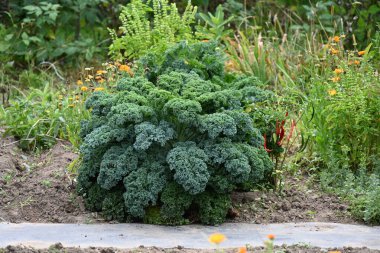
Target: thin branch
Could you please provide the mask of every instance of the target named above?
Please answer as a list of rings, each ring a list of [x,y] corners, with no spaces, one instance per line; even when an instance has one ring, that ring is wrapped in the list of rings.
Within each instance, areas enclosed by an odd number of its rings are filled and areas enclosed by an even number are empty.
[[[60,80],[65,81],[65,78],[62,77],[53,63],[44,61],[39,64],[41,65],[48,65],[54,69],[55,73]]]

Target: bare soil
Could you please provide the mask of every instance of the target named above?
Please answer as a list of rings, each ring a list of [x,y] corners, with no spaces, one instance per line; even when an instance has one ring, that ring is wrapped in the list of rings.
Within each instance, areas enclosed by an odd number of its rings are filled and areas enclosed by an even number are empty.
[[[232,222],[244,222],[261,224],[266,223],[303,222],[330,222],[356,224],[361,222],[355,220],[351,217],[348,204],[338,197],[321,191],[315,183],[310,185],[303,176],[302,180],[291,179],[287,179],[285,189],[280,192],[266,191],[242,192],[236,192],[232,194],[233,204],[232,213],[236,214]]]
[[[78,156],[72,150],[69,143],[60,141],[50,150],[38,155],[27,154],[18,149],[14,139],[0,137],[0,221],[4,221],[16,223],[24,222],[41,223],[86,223],[103,222],[99,214],[86,212],[82,199],[76,195],[74,177],[68,173],[67,166]],[[305,180],[301,181],[293,179],[287,181],[286,187],[281,193],[270,191],[261,191],[242,193],[237,192],[232,195],[233,207],[229,212],[230,222],[270,223],[312,221],[350,223],[358,223],[349,215],[348,205],[336,196],[326,194],[319,190],[317,186],[308,185]]]
[[[47,249],[35,249],[30,247],[18,246],[9,246],[5,248],[0,248],[0,253],[70,253],[149,253],[198,253],[196,252],[205,253],[212,253],[216,252],[215,249],[206,250],[194,249],[189,249],[178,246],[177,248],[168,249],[164,249],[155,247],[146,247],[140,246],[139,248],[131,249],[100,248],[93,247],[87,248],[65,248],[62,244],[58,243],[51,246]],[[353,248],[349,247],[324,249],[317,247],[312,247],[305,245],[297,245],[289,246],[283,245],[281,246],[277,246],[274,248],[274,252],[280,252],[289,253],[293,252],[302,253],[317,253],[321,252],[325,253],[329,252],[356,253],[380,253],[380,250],[373,250],[366,248]],[[266,252],[264,247],[248,247],[247,252],[263,253]],[[240,251],[237,247],[233,249],[224,249],[223,252],[226,253],[235,253]]]
[[[82,223],[89,222],[97,218],[93,214],[86,212],[81,199],[75,194],[74,183],[67,170],[68,166],[78,155],[71,151],[69,143],[65,142],[59,142],[50,150],[38,155],[34,155],[25,153],[18,149],[14,139],[10,138],[2,138],[0,141],[0,221],[4,221],[17,223],[24,222],[34,222]]]

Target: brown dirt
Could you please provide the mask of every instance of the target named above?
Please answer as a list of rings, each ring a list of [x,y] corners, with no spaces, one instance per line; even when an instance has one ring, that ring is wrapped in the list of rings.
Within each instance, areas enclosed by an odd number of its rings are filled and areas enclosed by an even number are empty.
[[[12,138],[0,138],[0,221],[4,221],[17,223],[24,222],[86,223],[100,222],[104,221],[95,213],[89,213],[85,211],[82,199],[75,194],[73,179],[67,172],[67,166],[78,156],[70,148],[69,142],[59,142],[50,150],[38,155],[32,155],[20,151]],[[293,179],[286,184],[286,189],[280,193],[268,191],[262,191],[243,193],[233,193],[233,207],[230,212],[231,222],[274,223],[284,222],[315,221],[349,223],[358,223],[350,217],[347,205],[337,197],[323,193],[315,186],[307,186],[305,180],[298,182]]]
[[[351,224],[360,223],[351,217],[348,204],[338,197],[321,191],[316,185],[309,185],[304,176],[301,181],[297,181],[294,179],[287,180],[285,189],[280,192],[266,191],[244,192],[237,192],[232,195],[234,209],[230,213],[235,217],[231,222],[245,222],[261,224],[266,223],[299,222],[326,222],[349,223]]]
[[[154,247],[146,247],[140,246],[139,248],[131,249],[100,248],[93,247],[87,248],[65,248],[59,243],[56,244],[51,246],[47,249],[35,249],[30,247],[18,246],[9,246],[5,248],[0,248],[0,253],[62,253],[149,253],[198,253],[196,252],[205,253],[212,253],[216,252],[215,249],[205,250],[193,249],[189,249],[180,247],[169,249],[165,249]],[[293,252],[302,253],[323,253],[331,252],[354,253],[380,253],[380,250],[373,250],[366,248],[353,248],[349,247],[324,249],[316,247],[312,247],[305,245],[298,245],[288,246],[285,245],[281,246],[276,246],[273,252],[280,252],[289,253]],[[264,247],[248,247],[247,253],[253,252],[258,253],[262,253],[266,252]],[[233,249],[225,249],[221,252],[228,253],[235,253],[240,251],[237,247]]]
[[[45,152],[38,156],[25,153],[18,149],[15,141],[11,138],[0,139],[0,221],[15,222],[40,222],[79,223],[90,222],[94,219],[93,215],[85,211],[84,207],[80,198],[76,196],[73,182],[66,170],[67,166],[78,156],[73,152],[69,150],[70,146],[67,142],[59,142],[50,150]]]

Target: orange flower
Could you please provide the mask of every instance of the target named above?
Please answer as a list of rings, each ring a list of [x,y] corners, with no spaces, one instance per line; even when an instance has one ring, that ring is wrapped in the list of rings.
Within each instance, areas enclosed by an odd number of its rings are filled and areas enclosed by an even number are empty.
[[[104,91],[104,88],[102,87],[97,87],[93,90],[96,91]]]
[[[339,50],[332,48],[330,50],[331,54],[335,55],[339,53]]]
[[[105,80],[102,78],[98,80],[99,83],[103,83]]]
[[[273,240],[275,239],[275,235],[273,234],[268,234],[267,237],[268,239]]]
[[[354,60],[354,64],[356,65],[360,65],[360,61],[358,60]]]
[[[238,251],[238,253],[247,253],[247,251],[246,247],[240,247]]]
[[[341,253],[341,251],[328,251],[328,253]]]
[[[81,80],[77,80],[76,84],[79,85],[83,85],[83,82]]]
[[[88,90],[88,87],[84,86],[82,86],[81,88],[81,92],[82,91],[84,92]]]
[[[364,55],[366,52],[367,51],[359,51],[358,54],[360,56]]]
[[[207,39],[205,39],[200,42],[209,42],[209,40]]]
[[[340,41],[340,37],[338,36],[334,36],[333,39],[334,42],[339,42]]]
[[[224,235],[220,233],[215,233],[211,235],[210,235],[209,239],[208,237],[209,242],[215,244],[219,244],[225,240],[226,240],[226,239],[225,235]]]
[[[129,73],[130,71],[130,67],[127,65],[120,65],[119,68],[120,71],[124,71]]]
[[[336,68],[334,71],[334,73],[338,75],[339,74],[343,73],[345,71],[342,69]]]
[[[338,82],[342,79],[338,76],[337,76],[330,79],[334,82]]]
[[[337,93],[338,92],[334,89],[329,89],[331,90],[328,90],[329,95],[331,96],[335,96]]]

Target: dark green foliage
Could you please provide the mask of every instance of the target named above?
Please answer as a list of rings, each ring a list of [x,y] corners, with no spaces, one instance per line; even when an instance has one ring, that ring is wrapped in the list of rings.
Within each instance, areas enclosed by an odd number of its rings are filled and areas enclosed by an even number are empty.
[[[161,202],[163,203],[161,209],[161,216],[165,221],[166,223],[173,224],[186,223],[183,217],[186,211],[190,206],[192,202],[194,197],[190,194],[185,191],[181,186],[173,182],[166,186],[161,195]]]
[[[199,205],[199,218],[202,223],[207,224],[219,224],[224,222],[226,216],[229,208],[231,205],[231,200],[229,195],[218,194],[206,191],[198,196],[195,202]]]
[[[157,162],[147,161],[137,170],[130,173],[124,180],[124,184],[126,191],[124,195],[125,204],[129,213],[135,217],[143,217],[145,212],[144,208],[150,205],[155,205],[158,199],[158,195],[164,187],[167,181],[165,173],[165,167]]]
[[[150,81],[145,77],[151,75],[151,71],[136,77],[121,79],[117,86],[117,91],[111,95],[95,93],[86,104],[92,111],[94,117],[88,122],[84,123],[82,153],[83,159],[78,178],[78,190],[89,203],[88,207],[94,210],[102,210],[108,216],[120,220],[125,212],[134,218],[148,223],[171,224],[184,224],[190,220],[210,224],[215,224],[223,222],[230,206],[230,193],[244,185],[254,186],[257,182],[268,181],[265,177],[272,169],[272,165],[264,149],[260,131],[255,127],[254,120],[244,109],[247,102],[264,101],[266,93],[261,91],[255,79],[247,78],[239,78],[231,82],[225,81],[224,77],[222,56],[212,43],[201,43],[190,46],[182,43],[167,51],[163,60],[152,65],[152,69],[159,69],[158,75]],[[183,62],[178,65],[169,64],[173,58]],[[173,50],[178,53],[177,57],[172,56]],[[123,205],[119,204],[122,197]],[[209,62],[212,57],[213,65]],[[108,197],[108,193],[114,194]]]
[[[97,180],[98,184],[103,188],[108,190],[115,186],[130,172],[137,170],[138,159],[132,147],[112,146],[104,155],[101,162],[100,167],[99,174]]]
[[[175,172],[173,176],[175,181],[183,187],[185,191],[186,191],[193,195],[203,192],[205,189],[209,178],[209,174],[207,166],[207,162],[208,158],[206,154],[202,149],[198,148],[194,142],[187,142],[183,143],[179,142],[173,149],[169,151],[167,158],[167,162],[169,165],[170,170]]]
[[[124,222],[127,218],[127,214],[126,209],[122,195],[122,191],[115,191],[110,193],[105,197],[105,198],[102,203],[102,213],[105,219],[108,220],[116,220],[122,222]]]
[[[107,191],[103,189],[97,184],[93,184],[88,190],[86,193],[85,198],[85,205],[88,210],[93,211],[101,211],[102,209],[102,203],[105,197],[106,192]]]

